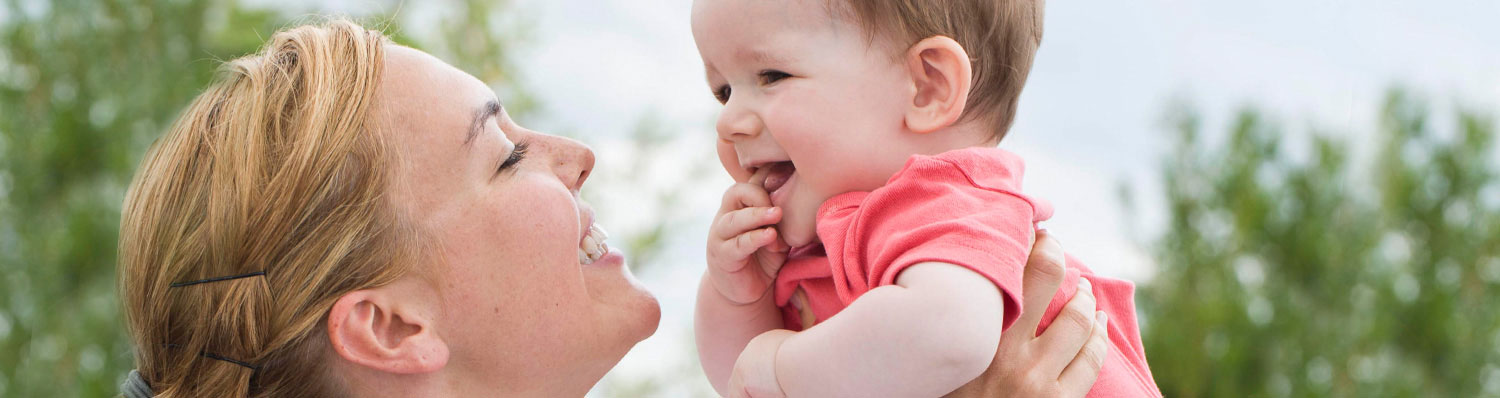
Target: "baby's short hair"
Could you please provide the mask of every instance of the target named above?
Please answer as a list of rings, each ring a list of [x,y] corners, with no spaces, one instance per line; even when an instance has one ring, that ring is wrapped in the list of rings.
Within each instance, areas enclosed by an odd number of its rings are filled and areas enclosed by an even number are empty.
[[[973,74],[972,85],[962,120],[983,120],[993,124],[996,139],[1004,137],[1015,117],[1018,99],[1030,70],[1042,36],[1043,0],[829,0],[834,14],[855,21],[873,39],[890,40],[902,50],[925,38],[941,35],[954,39],[970,55]]]

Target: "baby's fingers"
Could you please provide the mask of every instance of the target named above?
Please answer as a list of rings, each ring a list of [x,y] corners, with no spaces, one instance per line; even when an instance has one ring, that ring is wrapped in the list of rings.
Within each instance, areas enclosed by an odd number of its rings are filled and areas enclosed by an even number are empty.
[[[780,208],[774,207],[748,207],[720,215],[712,228],[711,235],[719,239],[728,240],[751,230],[776,224],[781,220],[782,212]]]
[[[746,259],[757,250],[770,244],[776,240],[777,234],[776,229],[767,227],[746,232],[736,236],[732,239],[722,242],[721,252],[728,258],[737,259]],[[731,272],[739,271],[738,269],[724,271]]]
[[[728,188],[722,198],[720,212],[723,213],[749,207],[770,207],[771,203],[769,195],[760,184],[742,183],[737,183]]]

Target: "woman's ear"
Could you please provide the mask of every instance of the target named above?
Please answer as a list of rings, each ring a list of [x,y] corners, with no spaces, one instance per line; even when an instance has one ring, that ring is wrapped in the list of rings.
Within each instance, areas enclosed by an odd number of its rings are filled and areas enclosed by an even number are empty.
[[[351,292],[339,298],[330,311],[327,327],[332,347],[337,354],[350,362],[373,369],[396,374],[416,374],[433,372],[445,368],[450,350],[434,329],[433,303],[419,299],[426,295],[412,289],[425,289],[415,278],[407,278],[390,285]]]
[[[911,131],[921,134],[929,133],[956,123],[963,114],[972,83],[972,66],[967,52],[954,40],[945,36],[934,36],[922,40],[910,47],[905,57],[907,68],[913,80],[915,90],[911,105],[905,116],[905,123]]]

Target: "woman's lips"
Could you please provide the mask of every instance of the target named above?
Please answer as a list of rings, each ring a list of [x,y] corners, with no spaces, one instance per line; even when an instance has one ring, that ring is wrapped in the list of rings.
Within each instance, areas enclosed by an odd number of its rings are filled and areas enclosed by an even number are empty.
[[[625,259],[623,254],[618,248],[608,247],[596,257],[588,260],[580,259],[580,266],[585,267],[612,267],[624,265]]]

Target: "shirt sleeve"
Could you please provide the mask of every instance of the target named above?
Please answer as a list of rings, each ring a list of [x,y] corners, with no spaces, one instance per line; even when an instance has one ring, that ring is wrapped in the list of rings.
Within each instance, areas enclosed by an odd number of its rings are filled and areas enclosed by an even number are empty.
[[[1034,234],[1038,209],[1030,199],[1018,193],[1019,173],[1013,183],[996,183],[993,177],[976,182],[962,164],[935,157],[914,157],[887,185],[871,192],[839,195],[826,202],[819,211],[818,229],[833,268],[833,278],[841,300],[848,304],[861,294],[876,287],[893,284],[903,270],[912,265],[925,262],[943,262],[965,267],[986,277],[1000,289],[1005,307],[1004,327],[1009,327],[1018,316],[1022,290],[1021,277]]]

